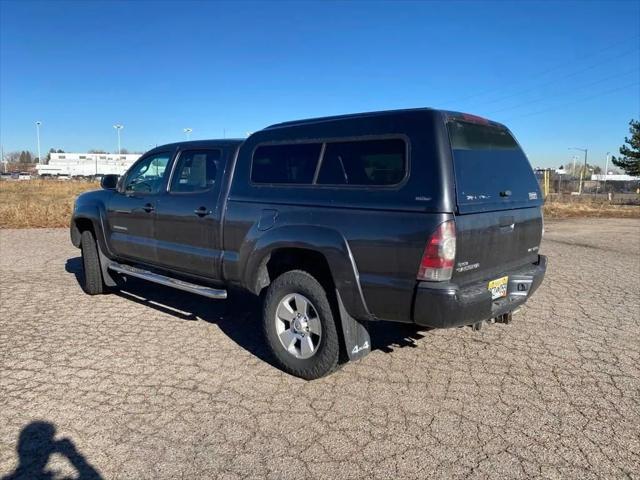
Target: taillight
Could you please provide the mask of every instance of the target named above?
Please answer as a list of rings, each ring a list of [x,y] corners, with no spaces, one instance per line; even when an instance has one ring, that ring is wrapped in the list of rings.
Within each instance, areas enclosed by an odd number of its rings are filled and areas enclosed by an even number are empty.
[[[456,251],[456,239],[455,224],[453,220],[441,223],[429,239],[424,251],[417,277],[418,280],[433,281],[443,281],[450,280],[452,275]]]

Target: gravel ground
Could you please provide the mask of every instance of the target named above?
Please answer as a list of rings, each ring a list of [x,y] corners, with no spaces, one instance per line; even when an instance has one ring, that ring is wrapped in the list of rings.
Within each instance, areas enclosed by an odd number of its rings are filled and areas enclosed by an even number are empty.
[[[243,306],[211,301],[141,282],[131,282],[126,292],[98,297],[85,296],[76,280],[81,270],[79,251],[70,245],[67,230],[0,230],[0,474],[32,479],[48,471],[59,477],[144,479],[167,478],[493,478],[640,478],[640,220],[593,219],[549,223],[542,250],[550,259],[546,282],[510,325],[487,325],[478,333],[468,328],[419,332],[405,326],[378,323],[372,335],[374,351],[360,362],[349,364],[330,377],[308,383],[287,375],[272,366],[260,338],[256,315]]]

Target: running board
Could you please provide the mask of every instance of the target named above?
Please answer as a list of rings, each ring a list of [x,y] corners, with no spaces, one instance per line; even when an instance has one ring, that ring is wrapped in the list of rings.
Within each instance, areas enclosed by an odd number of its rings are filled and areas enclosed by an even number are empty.
[[[155,273],[131,266],[112,262],[108,267],[109,269],[119,273],[143,279],[155,283],[196,294],[210,298],[217,299],[227,299],[227,291],[222,289],[216,289],[183,281]]]

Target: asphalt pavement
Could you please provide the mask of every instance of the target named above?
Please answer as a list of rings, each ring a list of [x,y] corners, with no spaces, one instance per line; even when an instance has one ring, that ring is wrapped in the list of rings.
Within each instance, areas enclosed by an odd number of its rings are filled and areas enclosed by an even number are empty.
[[[55,477],[120,479],[219,478],[231,479],[454,478],[640,478],[640,220],[596,219],[548,222],[541,252],[549,256],[548,278],[510,325],[487,325],[477,333],[468,328],[424,331],[391,323],[373,326],[373,353],[325,378],[307,383],[275,369],[263,345],[256,312],[243,302],[218,302],[134,280],[118,293],[96,297],[85,296],[77,281],[81,271],[80,251],[70,245],[67,230],[0,230],[0,474],[29,479],[48,471]]]

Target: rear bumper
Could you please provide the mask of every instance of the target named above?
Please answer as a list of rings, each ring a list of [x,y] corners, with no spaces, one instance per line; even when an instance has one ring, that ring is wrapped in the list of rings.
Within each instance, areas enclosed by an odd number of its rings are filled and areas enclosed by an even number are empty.
[[[414,322],[420,325],[436,328],[445,328],[472,324],[483,320],[487,320],[512,311],[527,301],[540,285],[545,275],[547,262],[546,256],[539,255],[538,262],[517,270],[504,273],[509,276],[507,296],[493,302],[485,281],[462,287],[449,283],[420,282],[417,287],[414,305]]]

